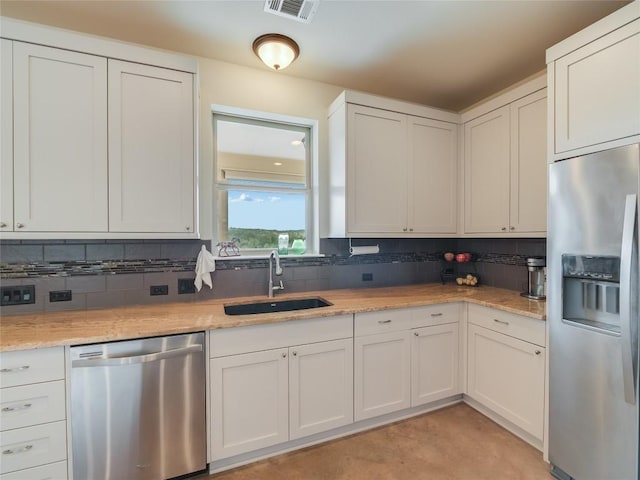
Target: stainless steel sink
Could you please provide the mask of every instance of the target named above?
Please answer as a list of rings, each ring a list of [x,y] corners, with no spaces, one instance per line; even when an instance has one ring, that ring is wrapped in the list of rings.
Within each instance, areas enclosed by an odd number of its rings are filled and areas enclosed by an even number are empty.
[[[245,315],[300,310],[317,308],[331,306],[331,303],[319,297],[313,297],[311,298],[306,298],[287,300],[260,302],[240,304],[230,304],[224,306],[225,315]]]

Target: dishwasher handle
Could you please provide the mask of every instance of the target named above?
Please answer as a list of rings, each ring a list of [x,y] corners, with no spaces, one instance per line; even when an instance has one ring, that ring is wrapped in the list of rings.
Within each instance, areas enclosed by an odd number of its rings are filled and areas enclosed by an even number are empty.
[[[120,357],[99,357],[84,359],[77,359],[72,361],[72,367],[116,366],[130,365],[146,363],[186,355],[203,351],[203,347],[200,343],[186,347],[134,356]]]

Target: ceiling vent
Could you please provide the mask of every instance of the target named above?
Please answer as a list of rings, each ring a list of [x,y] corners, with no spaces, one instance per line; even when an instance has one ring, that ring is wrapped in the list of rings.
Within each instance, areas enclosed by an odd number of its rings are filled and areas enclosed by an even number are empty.
[[[287,18],[296,20],[305,23],[310,23],[317,10],[320,0],[265,0],[264,12],[270,13]]]

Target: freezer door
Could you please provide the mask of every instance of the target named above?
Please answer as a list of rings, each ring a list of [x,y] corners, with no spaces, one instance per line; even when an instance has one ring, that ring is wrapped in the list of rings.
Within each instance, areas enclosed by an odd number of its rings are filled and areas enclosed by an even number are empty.
[[[581,480],[634,480],[638,478],[638,298],[638,239],[637,202],[640,185],[640,156],[638,144],[552,164],[549,168],[548,285],[549,357],[549,457],[551,462],[572,477]],[[583,268],[567,268],[573,261]]]
[[[204,333],[190,334],[76,347],[71,348],[72,377],[71,382],[71,403],[74,479],[125,480],[157,480],[171,478],[204,469],[206,464],[205,415],[205,376]]]

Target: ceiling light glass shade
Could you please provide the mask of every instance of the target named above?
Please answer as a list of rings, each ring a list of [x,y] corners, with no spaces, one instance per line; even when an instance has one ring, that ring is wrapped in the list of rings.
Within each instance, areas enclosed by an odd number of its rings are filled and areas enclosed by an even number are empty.
[[[299,48],[296,42],[290,38],[279,34],[266,34],[257,38],[253,43],[253,49],[257,56],[269,67],[275,70],[282,70],[291,64],[299,56]]]

